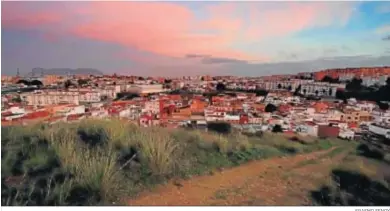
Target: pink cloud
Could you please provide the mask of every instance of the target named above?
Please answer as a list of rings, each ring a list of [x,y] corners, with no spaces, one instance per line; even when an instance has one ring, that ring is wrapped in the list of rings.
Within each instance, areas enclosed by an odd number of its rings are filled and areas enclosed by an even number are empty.
[[[246,34],[248,39],[260,39],[265,37],[278,36],[285,36],[305,29],[319,27],[338,25],[342,26],[346,24],[352,14],[355,2],[291,2],[275,7],[267,8],[268,5],[257,7],[252,5],[249,9],[250,19],[250,23]]]
[[[324,26],[348,22],[352,9],[352,3],[346,2],[337,2],[273,3],[261,2],[223,3],[207,7],[206,11],[210,17],[205,20],[198,20],[190,9],[184,6],[172,3],[162,2],[90,2],[86,3],[74,2],[74,6],[66,7],[62,4],[52,2],[53,6],[32,10],[20,3],[9,2],[3,5],[3,16],[2,21],[3,27],[10,27],[22,29],[29,28],[39,29],[48,34],[44,37],[51,40],[58,34],[62,34],[112,43],[137,50],[167,57],[182,58],[189,54],[202,54],[220,58],[229,58],[247,60],[265,61],[269,60],[268,56],[247,53],[243,50],[237,50],[231,47],[238,43],[249,43],[267,37],[288,35],[307,28]],[[164,60],[160,63],[168,63]]]
[[[223,20],[212,20],[199,25],[204,29],[218,29],[218,34],[213,34],[195,33],[196,29],[190,27],[198,24],[195,21],[193,13],[185,7],[170,3],[118,2],[94,2],[83,12],[93,19],[91,22],[78,25],[71,30],[76,35],[82,37],[116,43],[122,45],[133,47],[140,50],[173,57],[182,57],[187,54],[195,53],[200,54],[210,54],[214,56],[229,57],[238,56],[242,59],[253,59],[254,56],[248,55],[243,52],[237,52],[227,47],[232,41],[231,34],[234,30],[239,28],[237,22],[233,28]]]
[[[1,19],[3,27],[20,28],[31,28],[39,26],[51,24],[60,22],[64,18],[60,14],[55,12],[49,11],[44,11],[32,12],[22,7],[18,7],[16,8],[11,5],[5,4],[2,8],[2,19]]]

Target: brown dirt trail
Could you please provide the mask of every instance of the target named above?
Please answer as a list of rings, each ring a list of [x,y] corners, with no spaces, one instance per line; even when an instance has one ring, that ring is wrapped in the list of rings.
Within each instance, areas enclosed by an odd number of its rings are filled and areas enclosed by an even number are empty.
[[[148,191],[140,194],[138,198],[127,201],[128,205],[170,206],[190,205],[194,206],[199,205],[299,205],[307,203],[307,191],[312,188],[315,180],[329,173],[329,167],[343,157],[345,153],[331,158],[322,158],[334,148],[328,150],[297,155],[293,157],[273,158],[265,160],[255,161],[230,169],[210,175],[201,176],[186,180],[180,181],[180,188],[172,182],[166,185],[159,186],[152,192]],[[291,199],[291,201],[285,199],[287,198]]]

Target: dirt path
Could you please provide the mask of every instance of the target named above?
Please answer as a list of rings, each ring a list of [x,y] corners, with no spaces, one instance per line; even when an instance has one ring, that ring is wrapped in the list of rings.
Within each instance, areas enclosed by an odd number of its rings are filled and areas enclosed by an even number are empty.
[[[318,179],[323,179],[324,175],[329,174],[330,167],[340,159],[342,159],[345,153],[340,151],[337,155],[330,155],[334,149],[329,150],[299,155],[292,157],[277,158],[251,162],[247,164],[210,175],[201,176],[185,181],[180,181],[180,187],[172,183],[162,186],[157,187],[153,192],[147,192],[143,193],[136,199],[128,201],[128,205],[236,205],[300,205],[308,203],[307,194],[307,190],[312,190]],[[288,198],[292,200],[285,200]]]

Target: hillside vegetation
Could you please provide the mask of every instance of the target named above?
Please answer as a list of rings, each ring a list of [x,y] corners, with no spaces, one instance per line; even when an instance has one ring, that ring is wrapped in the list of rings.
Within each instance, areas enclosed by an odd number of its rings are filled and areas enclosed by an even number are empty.
[[[140,128],[132,124],[116,120],[86,120],[70,124],[60,123],[52,125],[45,125],[39,124],[22,127],[2,127],[2,202],[2,206],[21,205],[105,205],[120,204],[123,198],[134,196],[138,193],[174,178],[182,178],[187,179],[194,175],[208,174],[215,170],[232,167],[253,160],[290,155],[328,149],[335,145],[339,140],[288,139],[280,135],[266,133],[262,136],[245,136],[236,131],[223,135],[192,130],[178,129],[172,130],[161,128]]]

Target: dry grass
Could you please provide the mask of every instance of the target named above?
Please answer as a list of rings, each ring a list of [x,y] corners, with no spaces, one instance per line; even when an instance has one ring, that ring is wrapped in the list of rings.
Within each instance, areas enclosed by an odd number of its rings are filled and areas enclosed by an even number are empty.
[[[10,127],[2,135],[2,150],[8,150],[6,158],[2,160],[2,174],[8,176],[15,176],[15,165],[22,165],[21,171],[31,183],[36,182],[37,178],[28,176],[33,165],[49,166],[49,170],[41,177],[50,178],[57,172],[63,172],[66,176],[65,180],[58,184],[49,191],[53,197],[56,205],[71,205],[105,203],[110,203],[119,198],[121,194],[125,195],[137,188],[145,186],[153,182],[154,178],[161,177],[166,179],[210,172],[214,169],[228,167],[256,159],[261,159],[285,154],[284,149],[293,149],[294,153],[304,152],[317,149],[323,149],[316,143],[306,145],[291,141],[279,135],[267,134],[262,138],[250,138],[239,133],[233,133],[226,135],[184,129],[170,130],[158,127],[146,128],[140,128],[130,123],[116,119],[106,120],[87,119],[79,122],[70,124],[60,123],[52,125],[44,125],[38,124],[25,127]],[[79,200],[73,202],[69,199],[76,196],[80,198],[86,197],[85,201]],[[51,160],[57,160],[60,165],[50,167]],[[38,151],[45,152],[41,155],[37,155]],[[21,153],[22,157],[12,156]]]

